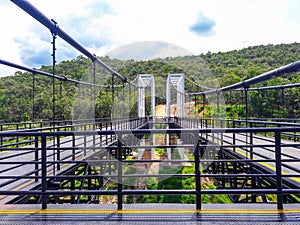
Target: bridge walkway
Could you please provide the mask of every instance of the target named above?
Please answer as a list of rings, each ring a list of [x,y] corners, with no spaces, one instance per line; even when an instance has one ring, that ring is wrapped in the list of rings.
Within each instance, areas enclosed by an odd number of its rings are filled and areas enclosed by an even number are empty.
[[[293,225],[299,224],[300,220],[300,209],[298,205],[290,205],[285,206],[285,210],[276,210],[276,206],[272,205],[242,204],[226,204],[222,205],[208,204],[204,204],[201,210],[196,210],[194,205],[184,204],[124,204],[123,210],[118,210],[116,205],[108,204],[110,205],[50,205],[47,210],[41,210],[39,205],[7,205],[1,206],[0,215],[1,225],[7,225],[16,224],[21,225],[26,224],[37,225],[70,224],[78,225],[103,224],[135,224],[141,225],[145,224],[149,225],[182,224],[202,224],[206,225],[215,224],[219,225],[228,224],[246,225],[251,224],[270,224],[275,225],[286,224]]]
[[[182,193],[196,194],[203,193],[214,194],[218,192],[218,190],[212,191],[208,190],[208,191],[199,189],[201,190],[198,192],[193,190],[189,191],[182,191]],[[230,134],[228,131],[226,134],[219,132],[220,133],[215,133],[211,132],[210,134],[217,134],[217,137],[213,137],[217,140],[222,140],[225,142],[224,136]],[[185,132],[189,133],[194,132],[200,132],[200,133],[202,132],[198,130],[200,129],[194,130],[185,130],[175,129],[173,130],[169,130],[168,132]],[[295,208],[291,208],[297,211],[298,207],[299,209],[299,204],[293,205],[288,204],[286,208],[284,208],[285,210],[290,209],[288,208],[292,206]],[[86,150],[86,148],[90,148],[91,153],[94,151],[92,144],[91,146],[92,147],[88,146],[85,148],[79,149],[77,150],[81,152],[81,155],[83,151],[81,150]],[[145,134],[150,131],[146,129],[142,130],[139,130],[131,131],[135,134],[142,132],[146,132]],[[123,195],[130,194],[135,194],[136,191],[124,190]],[[149,191],[149,193],[152,191],[142,190],[137,190],[137,193],[142,194],[147,194]],[[154,130],[150,132],[155,132],[157,133],[162,132],[166,132],[168,131],[163,129],[162,130],[158,129],[156,131]],[[199,209],[197,206],[193,205],[189,206],[194,208],[192,208],[192,210],[194,209],[193,213],[197,212],[196,213],[199,211],[195,211],[196,206],[198,210]],[[276,204],[266,204],[266,206],[274,207],[275,210],[276,208]],[[265,146],[260,146],[261,147],[266,147],[266,146],[271,147],[269,146],[274,147],[274,142],[272,145],[268,144],[263,145]],[[237,137],[240,139],[244,136],[242,131],[240,134],[235,134],[237,135],[241,135],[241,137],[236,136],[237,139]],[[226,190],[222,192],[222,189],[219,193],[223,194],[224,193],[231,192],[227,190]],[[120,130],[117,132],[125,134],[128,133],[128,131],[120,131]],[[155,204],[146,204],[150,207],[156,207]],[[102,191],[95,190],[93,193],[98,194]],[[126,204],[122,204],[124,205],[123,210],[125,209],[129,206]],[[161,191],[166,191],[160,193],[166,193],[169,191],[167,190],[158,190]],[[226,207],[227,210],[230,209],[231,205],[230,205],[225,204],[229,207]],[[233,206],[233,210],[237,210],[239,209],[235,208],[237,206],[232,205]],[[223,139],[216,139],[218,138],[224,134]],[[272,213],[279,213],[282,211],[274,211]],[[162,206],[170,207],[167,203],[167,205],[162,204]],[[112,194],[119,194],[119,193],[115,191],[116,192],[112,192]],[[241,191],[241,193],[246,193],[238,189],[237,190],[237,191]],[[196,174],[189,174],[192,176],[196,176]],[[121,192],[120,196],[122,196],[122,192],[123,190],[121,188]],[[5,205],[4,202],[0,202],[0,204]],[[203,208],[201,209],[205,209],[205,204],[203,204]],[[238,204],[236,205],[240,207],[243,205]],[[53,162],[49,161],[51,162],[47,162],[49,165]],[[265,207],[262,203],[260,207]],[[224,212],[224,214],[229,214],[229,212]],[[238,146],[241,147],[239,145],[235,145],[236,149]],[[245,146],[246,143],[240,144]],[[3,154],[6,154],[8,152],[3,152]],[[49,151],[50,151],[54,150],[50,148]],[[41,196],[43,195],[42,191],[41,193],[40,192]],[[22,205],[19,205],[19,207],[23,208],[22,207]],[[176,192],[172,191],[174,192],[170,192],[171,194]],[[158,192],[154,194],[161,194]],[[50,203],[49,206],[53,207]],[[112,204],[113,208],[114,207],[116,206]],[[71,150],[73,150],[73,148],[68,149]],[[247,190],[248,192],[253,190]],[[18,206],[11,206],[13,207],[13,208]],[[14,213],[14,211],[11,211],[11,213]],[[45,211],[39,211],[42,212],[47,212]],[[50,134],[48,135],[54,135],[52,134],[48,133]],[[201,174],[203,175],[201,176],[207,176],[205,175]],[[78,135],[81,135],[79,132]],[[252,146],[253,148],[256,146]],[[178,190],[176,191],[180,191],[182,190]],[[218,207],[221,205],[217,205]],[[154,208],[155,210],[158,208]],[[50,192],[47,193],[51,193],[51,190]],[[131,206],[134,205],[133,203]],[[112,131],[109,132],[112,133]],[[246,146],[246,147],[250,147],[248,146]],[[149,207],[148,210],[150,210]],[[10,213],[10,211],[7,212]],[[91,134],[93,133],[88,133]],[[258,152],[260,151],[259,149]],[[119,161],[120,162],[123,160]],[[122,174],[121,177],[122,179]],[[78,193],[80,192],[75,192]],[[105,194],[104,191],[103,193]],[[73,204],[72,207],[74,206]],[[77,207],[76,205],[75,208]],[[119,212],[118,210],[117,213]],[[83,138],[82,140],[84,140]],[[236,142],[235,144],[237,144]],[[70,163],[72,163],[71,161]],[[28,179],[30,179],[29,177]],[[295,191],[297,191],[296,189]],[[89,192],[91,193],[93,192]],[[108,194],[110,194],[109,192]],[[98,205],[97,203],[96,205]],[[69,207],[71,207],[70,205]],[[86,207],[88,207],[87,205]],[[259,207],[258,208],[255,209],[258,209]],[[113,210],[115,210],[114,208]],[[294,210],[293,212],[295,212]],[[116,213],[115,211],[114,213]],[[204,134],[205,136],[205,133]],[[92,142],[93,144],[93,141]],[[228,143],[227,144],[228,146]],[[121,197],[120,198],[121,200]],[[222,209],[222,206],[221,207]],[[248,208],[249,210],[249,207]],[[152,209],[153,211],[153,208]]]

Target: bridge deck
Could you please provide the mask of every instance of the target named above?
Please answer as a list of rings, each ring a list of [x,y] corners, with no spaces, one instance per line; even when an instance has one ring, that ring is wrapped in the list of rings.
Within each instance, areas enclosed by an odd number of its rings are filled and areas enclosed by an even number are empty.
[[[118,211],[116,205],[52,205],[46,210],[41,210],[39,205],[1,205],[0,216],[1,224],[5,225],[18,224],[18,225],[29,224],[33,225],[38,224],[74,224],[78,225],[99,224],[127,224],[209,224],[281,224],[285,223],[290,224],[299,224],[300,220],[300,208],[299,204],[293,205],[290,204],[285,206],[285,210],[276,210],[276,205],[262,204],[243,204],[217,205],[211,204],[203,206],[201,211],[196,211],[194,205],[182,204],[136,204],[124,205],[123,211]]]
[[[253,151],[257,153],[258,154],[264,154],[263,151],[266,151],[265,147],[263,146],[272,146],[270,147],[266,147],[271,149],[272,151],[267,150],[267,152],[271,152],[271,156],[267,156],[270,158],[274,159],[275,154],[275,150],[274,143],[273,139],[270,139],[270,141],[264,142],[262,140],[255,136],[254,140],[256,140],[256,139],[261,142],[256,142],[252,144],[259,144],[257,145],[262,146],[264,147],[259,147],[253,146]],[[71,146],[66,145],[65,147],[63,144],[59,146],[62,148],[69,147],[68,151],[73,151],[72,147],[76,147],[76,152],[80,153],[80,157],[85,157],[84,152],[85,148],[83,148],[84,150],[80,150],[80,146],[78,149],[77,147],[81,145],[82,145],[81,141],[75,143],[71,141]],[[245,142],[249,143],[249,138],[249,137],[246,136],[242,134],[236,134],[235,137],[235,143],[233,144],[241,145],[245,145]],[[154,213],[154,211],[160,208],[155,205],[151,204],[146,204],[148,205],[145,210],[147,211],[142,213],[146,213],[150,212]],[[289,154],[289,155],[294,157],[297,163],[299,164],[299,160],[298,160],[300,157],[296,155],[292,152],[288,153],[284,152],[286,147],[283,147],[282,149],[284,153]],[[232,143],[229,132],[224,134],[223,134],[225,138],[229,138],[226,141],[228,142],[227,145],[231,143]],[[196,206],[192,205],[188,207],[192,207],[189,212],[190,213],[195,213],[195,211]],[[126,210],[127,210],[129,206],[125,204],[123,210],[125,210],[124,213],[119,213],[122,214],[126,214]],[[297,208],[300,205],[288,205],[288,207],[283,209],[287,210],[289,207],[293,206]],[[95,137],[89,136],[90,137],[82,136],[87,138],[86,140],[90,138],[95,141]],[[2,157],[7,154],[10,154],[10,152],[3,152],[1,155]],[[90,145],[86,146],[87,148],[91,148],[88,146],[95,147],[95,146],[99,147],[97,143],[96,145]],[[110,212],[112,213],[112,211],[116,210],[116,208],[109,208]],[[298,175],[297,175],[293,177],[296,181]],[[141,209],[139,207],[142,205],[138,205],[137,211]],[[167,211],[170,209],[168,208],[164,208],[162,209]],[[93,148],[92,148],[88,151],[93,152],[94,152]],[[233,213],[233,211],[229,211],[231,212],[226,212],[226,214]],[[226,209],[227,211],[228,207],[229,206],[225,206],[224,210]],[[299,188],[298,184],[296,188],[296,192]],[[19,185],[20,190],[23,190],[24,187],[20,187]],[[73,208],[74,204],[70,206],[66,206],[72,208]],[[49,212],[47,211],[38,211],[42,213],[45,212]],[[52,151],[51,147],[50,149],[47,149],[47,151]],[[32,166],[31,170],[33,170],[33,164],[28,166]],[[98,207],[105,207],[105,205],[101,205]],[[129,192],[131,191],[128,192],[124,194],[133,194]],[[170,207],[169,205],[161,205],[163,206]],[[47,172],[48,174],[52,171],[48,170]],[[0,204],[4,205],[4,202],[0,202]],[[49,204],[50,208],[56,206],[51,206],[51,204]],[[238,208],[233,208],[233,210],[236,210],[240,208]],[[275,210],[276,205],[272,205],[271,207],[275,206],[274,207]],[[223,211],[222,207],[224,206],[221,206],[220,210]],[[246,153],[241,152],[241,156],[242,155]],[[150,209],[149,209],[148,206],[151,207],[155,207]],[[267,207],[270,207],[270,205],[266,204]],[[156,128],[156,132],[162,132],[157,130]],[[29,178],[27,177],[26,179],[31,179],[31,177]],[[248,207],[244,209],[251,209]],[[190,132],[194,132],[193,130],[191,131],[187,131]],[[139,131],[137,132],[142,132],[143,130]],[[66,142],[70,144],[70,141]],[[49,165],[51,165],[51,162],[49,162]],[[37,207],[41,207],[38,204]],[[114,207],[114,205],[111,205],[111,207]],[[242,205],[236,205],[239,207]],[[294,210],[296,209],[294,208],[290,208]],[[11,211],[12,214],[15,211]],[[23,212],[27,213],[27,210]],[[277,214],[280,211],[276,211]],[[256,154],[254,157],[257,158]],[[119,133],[122,132],[118,130]],[[298,151],[296,147],[296,151],[300,152]],[[20,174],[15,172],[14,172],[16,174]],[[209,192],[213,194],[215,193],[211,192]],[[99,137],[96,139],[99,140]],[[33,176],[32,176],[33,179],[35,177]],[[104,209],[99,209],[102,210],[106,210]],[[247,141],[244,139],[248,139]],[[71,164],[74,162],[70,162]],[[2,177],[3,179],[4,181],[4,177]],[[21,207],[20,205],[17,207]],[[73,209],[76,209],[77,205],[76,207]],[[249,145],[248,147],[245,148],[249,148]],[[194,193],[191,192],[193,195]],[[221,134],[217,134],[220,135],[222,135]],[[292,143],[295,144],[295,142]],[[104,147],[103,144],[102,147]],[[56,163],[57,162],[53,163],[56,164]],[[4,163],[3,166],[5,166]],[[264,212],[263,209],[262,212]],[[5,213],[5,211],[2,212]],[[136,211],[133,212],[136,213]],[[251,212],[254,213],[254,211]],[[94,142],[89,142],[92,143]],[[147,192],[142,192],[145,193]],[[171,193],[166,193],[169,194]],[[130,207],[132,206],[131,204]],[[218,207],[220,206],[219,204]],[[258,208],[253,208],[256,209]],[[155,210],[153,211],[154,208]],[[182,209],[185,210],[187,209]]]
[[[265,137],[257,135],[253,135],[252,142],[253,145],[262,146],[260,147],[252,147],[253,158],[254,160],[275,159],[275,147],[267,147],[274,144],[276,139],[269,137]],[[293,141],[281,139],[281,156],[282,160],[300,159],[300,143]],[[300,168],[300,160],[296,160],[292,162],[282,162],[282,174],[298,174],[298,171],[294,170]],[[251,145],[249,135],[243,134],[235,134],[235,145],[245,145],[245,143]],[[276,166],[274,162],[260,162],[259,164],[275,172],[276,170]],[[249,159],[251,158],[250,154],[241,148],[237,148],[236,152],[244,156]],[[233,138],[233,134],[224,134],[224,141],[228,143],[232,143]],[[300,188],[300,177],[292,177],[292,180],[297,183]],[[251,147],[247,147],[248,151]]]

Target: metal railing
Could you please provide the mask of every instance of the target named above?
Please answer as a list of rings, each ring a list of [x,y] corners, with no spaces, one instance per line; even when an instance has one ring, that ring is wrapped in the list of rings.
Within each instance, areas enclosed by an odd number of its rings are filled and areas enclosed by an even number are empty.
[[[283,121],[280,119],[276,120],[275,118],[271,119],[272,118],[266,119],[258,119],[254,118],[250,120],[248,119],[229,119],[207,118],[175,118],[176,122],[181,126],[187,128],[221,128],[225,129],[230,128],[260,128],[283,127],[300,127],[299,121],[294,119]],[[300,133],[295,131],[285,132],[281,133],[282,138],[295,141],[300,141]],[[265,137],[270,136],[267,132],[259,132],[260,135]]]
[[[144,118],[119,118],[115,119],[107,118],[98,119],[88,120],[87,119],[81,120],[75,120],[53,121],[24,122],[14,123],[0,123],[0,131],[3,132],[54,132],[67,131],[90,130],[99,130],[122,129],[134,129],[138,127],[148,119]],[[2,148],[15,147],[23,147],[35,143],[35,139],[29,137],[23,138],[16,136],[5,137],[1,136],[0,139],[0,152]],[[48,138],[51,139],[51,137]]]
[[[300,162],[300,157],[292,156],[288,158],[282,155],[287,148],[292,148],[298,154],[299,143],[288,144],[282,143],[281,134],[288,132],[300,132],[300,128],[236,128],[220,129],[216,128],[202,129],[141,129],[137,130],[129,129],[125,130],[121,129],[89,131],[31,132],[1,132],[0,137],[32,137],[35,141],[35,146],[23,148],[4,148],[5,152],[0,155],[0,195],[7,196],[40,196],[43,209],[47,208],[50,196],[98,196],[113,195],[117,196],[117,209],[122,209],[124,196],[153,195],[190,195],[195,196],[196,209],[201,209],[201,196],[206,195],[261,195],[276,195],[277,209],[282,209],[287,195],[299,196],[300,192],[298,180],[300,176],[299,166]],[[133,189],[123,183],[129,179],[135,179],[139,177],[147,178],[188,177],[193,177],[193,184],[190,189],[184,189],[178,188],[149,190],[146,186],[140,187],[136,182]],[[53,189],[50,184],[56,180],[66,179],[70,181],[77,179],[81,180],[101,178],[114,180],[115,187],[111,189]],[[175,173],[140,173],[136,171],[132,173],[128,173],[129,164],[145,165],[155,163],[165,166],[184,165],[194,168],[192,173],[185,174]],[[160,159],[151,158],[147,159],[132,157],[132,152],[141,148],[150,150],[167,152],[171,148],[182,148],[188,157]],[[182,142],[175,144],[158,144],[154,145],[138,144],[134,139],[140,140],[146,136],[159,134],[177,135]],[[245,143],[236,140],[236,134],[243,133],[253,135],[262,132],[273,133],[274,143]],[[76,175],[76,173],[66,175],[62,170],[88,163],[98,168],[98,174]],[[203,179],[223,180],[223,186],[213,190],[204,189],[202,185]],[[202,137],[208,134],[231,135],[233,138],[220,142],[205,141]],[[29,182],[40,188],[19,190],[10,187],[14,183],[19,185]],[[47,141],[49,137],[68,139],[66,143],[53,145],[52,142]],[[255,149],[272,148],[272,156],[265,156]],[[104,143],[108,136],[114,136],[116,141],[112,146]],[[240,167],[246,168],[251,167],[256,169],[244,171],[238,172]],[[228,180],[236,180],[233,186],[226,185]],[[245,184],[251,181],[255,183],[249,187]],[[236,157],[228,158],[230,154],[236,154]],[[242,179],[245,185],[238,185]],[[203,166],[210,168],[214,167],[214,169],[204,169]],[[12,173],[21,170],[23,173]],[[265,169],[271,166],[273,169]],[[32,155],[26,158],[25,155]],[[231,174],[230,171],[237,171]],[[289,172],[284,172],[286,168]]]

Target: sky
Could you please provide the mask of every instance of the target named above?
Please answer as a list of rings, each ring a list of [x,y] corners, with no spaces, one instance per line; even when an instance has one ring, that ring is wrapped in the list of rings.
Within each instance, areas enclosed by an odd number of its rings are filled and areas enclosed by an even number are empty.
[[[241,49],[249,46],[300,42],[300,0],[294,0],[83,0],[27,0],[47,17],[55,20],[60,28],[93,54],[100,56],[108,55],[112,57],[144,59],[155,57],[161,57],[190,54],[197,55],[209,52],[222,52]],[[1,25],[0,42],[0,59],[31,67],[39,68],[43,65],[51,65],[52,61],[51,55],[52,51],[51,43],[52,39],[50,31],[9,0],[0,0],[0,21]],[[57,61],[73,59],[82,54],[61,39],[57,38],[56,51]],[[4,75],[9,70],[0,66],[0,76]]]

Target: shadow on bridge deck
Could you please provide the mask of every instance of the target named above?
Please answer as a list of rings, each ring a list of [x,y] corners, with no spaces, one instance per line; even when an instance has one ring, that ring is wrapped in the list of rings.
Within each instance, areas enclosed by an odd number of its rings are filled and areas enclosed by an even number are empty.
[[[202,210],[196,210],[195,205],[183,204],[125,204],[122,210],[117,210],[117,205],[110,204],[110,205],[52,205],[46,210],[41,210],[40,205],[1,205],[0,216],[1,224],[5,225],[18,224],[18,225],[29,224],[33,225],[38,224],[48,225],[49,224],[82,224],[86,225],[91,224],[179,224],[286,224],[300,224],[300,204],[290,204],[285,206],[285,210],[277,210],[276,205],[268,204],[270,205],[246,204],[231,204],[217,205],[211,204],[203,205]]]

